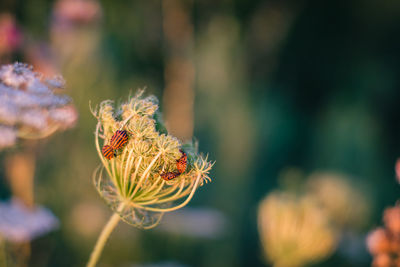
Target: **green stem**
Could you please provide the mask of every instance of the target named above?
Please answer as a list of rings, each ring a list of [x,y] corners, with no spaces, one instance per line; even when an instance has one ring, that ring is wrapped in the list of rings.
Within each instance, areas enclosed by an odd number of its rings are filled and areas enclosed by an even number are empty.
[[[103,229],[91,254],[87,267],[92,267],[96,266],[97,263],[105,245],[110,235],[120,220],[120,216],[116,211],[111,217]]]
[[[1,236],[0,238],[0,266],[2,266],[6,267],[7,265],[7,258],[6,254],[5,241],[1,239]]]

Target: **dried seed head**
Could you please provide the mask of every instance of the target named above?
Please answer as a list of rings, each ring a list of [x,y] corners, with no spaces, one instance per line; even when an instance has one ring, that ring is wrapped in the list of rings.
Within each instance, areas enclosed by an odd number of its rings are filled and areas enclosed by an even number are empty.
[[[99,192],[113,210],[119,213],[123,220],[140,228],[150,228],[155,226],[160,220],[164,212],[176,210],[184,206],[190,201],[198,187],[211,180],[208,175],[212,164],[197,153],[192,144],[188,144],[187,154],[188,158],[187,168],[185,173],[178,175],[171,180],[164,180],[160,174],[171,173],[178,173],[176,161],[182,156],[180,151],[182,144],[178,139],[164,132],[160,132],[156,129],[165,129],[161,121],[157,116],[158,102],[155,96],[143,97],[143,91],[139,91],[135,96],[119,106],[114,107],[113,102],[109,100],[104,101],[99,105],[99,109],[93,112],[98,121],[95,134],[96,140],[96,146],[103,165],[94,172],[94,182]],[[124,130],[128,135],[127,143],[121,149],[115,149],[116,155],[109,160],[102,155],[102,147],[109,144],[111,138],[117,130]]]

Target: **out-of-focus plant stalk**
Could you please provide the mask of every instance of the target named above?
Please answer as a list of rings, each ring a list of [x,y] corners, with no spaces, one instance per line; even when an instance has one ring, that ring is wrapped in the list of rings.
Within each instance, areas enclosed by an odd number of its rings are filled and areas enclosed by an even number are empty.
[[[36,159],[35,155],[34,148],[28,148],[21,152],[19,152],[7,156],[5,162],[5,170],[12,194],[23,202],[27,207],[32,208],[34,204],[34,187],[33,189],[35,166]]]
[[[5,170],[12,194],[15,197],[22,201],[27,208],[32,209],[34,208],[34,175],[36,158],[33,147],[29,147],[23,151],[8,155],[5,160]],[[17,261],[22,264],[17,266],[25,266],[29,260],[31,252],[30,242],[22,242],[24,243],[14,245],[12,253],[18,256]]]
[[[105,245],[110,235],[115,228],[118,224],[120,220],[120,216],[116,211],[110,218],[106,225],[104,227],[99,237],[91,254],[87,267],[92,267],[96,266],[97,263]],[[122,210],[124,206],[125,205],[121,205],[119,210]]]
[[[194,83],[195,71],[193,60],[193,27],[190,15],[192,5],[192,1],[171,0],[162,2],[163,22],[163,27],[166,46],[165,71],[164,75],[165,79],[164,102],[167,126],[170,132],[182,140],[191,140],[193,133],[193,115],[194,93],[193,87]]]
[[[5,244],[4,240],[0,237],[0,266],[8,267],[7,266],[7,258],[5,248]]]

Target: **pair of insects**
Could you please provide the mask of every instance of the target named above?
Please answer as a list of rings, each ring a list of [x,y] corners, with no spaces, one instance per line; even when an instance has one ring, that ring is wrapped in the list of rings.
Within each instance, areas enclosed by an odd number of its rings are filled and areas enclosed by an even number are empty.
[[[102,149],[102,153],[105,158],[109,160],[116,156],[115,150],[122,148],[127,142],[129,137],[128,136],[127,132],[124,130],[117,130],[111,138],[109,144],[110,145],[104,145]],[[166,172],[160,174],[161,178],[167,181],[171,180],[182,174],[186,169],[187,165],[187,154],[182,150],[180,150],[180,151],[182,155],[176,162],[176,166],[177,170],[176,172]]]
[[[111,138],[109,144],[110,145],[104,145],[102,149],[102,153],[105,158],[109,160],[116,156],[115,152],[116,150],[121,148],[127,143],[128,139],[128,135],[126,131],[124,130],[117,130]]]
[[[176,165],[177,171],[175,172],[165,172],[160,174],[160,175],[164,180],[168,181],[173,179],[180,175],[186,170],[187,164],[187,154],[182,150],[180,150],[181,154],[182,154],[180,158],[176,161]]]

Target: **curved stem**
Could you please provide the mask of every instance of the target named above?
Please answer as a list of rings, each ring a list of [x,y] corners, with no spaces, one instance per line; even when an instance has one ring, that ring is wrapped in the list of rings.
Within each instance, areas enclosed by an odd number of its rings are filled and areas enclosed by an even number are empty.
[[[90,258],[87,264],[87,267],[92,267],[96,266],[97,263],[105,245],[110,235],[120,220],[120,216],[119,216],[118,212],[115,212],[110,218],[109,220],[103,229],[100,235],[90,256]],[[122,204],[118,209],[120,212],[123,208]]]
[[[95,136],[95,141],[96,149],[98,153],[99,157],[101,160],[108,173],[110,177],[113,177],[109,169],[107,161],[104,158],[102,154],[101,149],[99,143],[99,134],[100,126],[101,126],[100,122],[98,122],[96,127]]]

